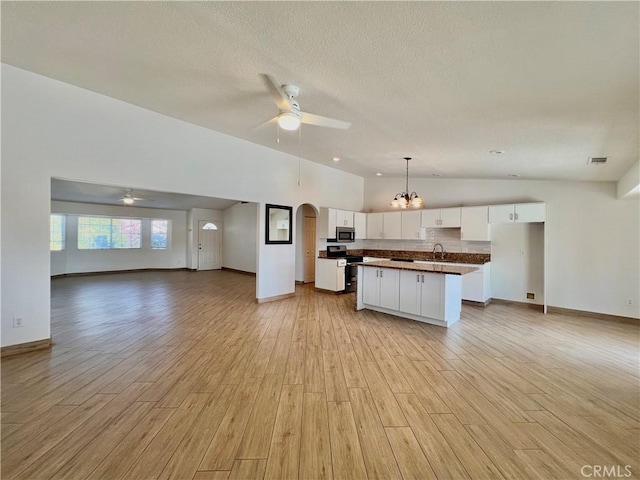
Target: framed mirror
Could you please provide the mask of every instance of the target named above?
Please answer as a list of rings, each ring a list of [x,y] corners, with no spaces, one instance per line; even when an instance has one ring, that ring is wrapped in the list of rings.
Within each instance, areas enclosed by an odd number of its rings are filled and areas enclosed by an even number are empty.
[[[266,244],[292,244],[292,207],[268,204],[266,204]]]

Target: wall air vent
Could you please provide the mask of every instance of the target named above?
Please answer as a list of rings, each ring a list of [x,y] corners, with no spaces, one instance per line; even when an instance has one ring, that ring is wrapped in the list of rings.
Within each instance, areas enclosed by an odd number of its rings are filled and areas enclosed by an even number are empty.
[[[595,164],[599,165],[607,163],[608,157],[589,157],[587,164]]]

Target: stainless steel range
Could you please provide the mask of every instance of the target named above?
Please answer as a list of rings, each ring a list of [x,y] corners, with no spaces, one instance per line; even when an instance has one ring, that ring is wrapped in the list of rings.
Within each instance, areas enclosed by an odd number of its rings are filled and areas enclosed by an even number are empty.
[[[357,289],[357,267],[356,263],[363,261],[363,257],[355,255],[348,255],[347,247],[344,245],[333,245],[331,246],[327,246],[327,258],[332,258],[343,259],[346,261],[345,272],[345,288],[344,292],[355,292]]]

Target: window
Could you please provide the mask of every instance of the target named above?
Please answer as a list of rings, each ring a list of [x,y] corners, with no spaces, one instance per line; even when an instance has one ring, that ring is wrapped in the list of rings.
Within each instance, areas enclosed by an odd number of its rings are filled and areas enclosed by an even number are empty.
[[[64,250],[65,246],[65,234],[66,218],[64,215],[56,214],[50,214],[50,251],[59,251]]]
[[[141,220],[129,218],[91,217],[78,217],[78,249],[129,249],[141,247]]]
[[[218,230],[218,227],[213,223],[207,223],[201,228],[204,230]]]
[[[167,249],[168,229],[168,220],[151,220],[151,245],[152,249]]]

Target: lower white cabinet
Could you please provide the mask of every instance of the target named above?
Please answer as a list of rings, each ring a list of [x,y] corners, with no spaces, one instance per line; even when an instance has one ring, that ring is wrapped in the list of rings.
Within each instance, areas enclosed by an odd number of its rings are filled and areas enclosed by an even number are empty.
[[[370,305],[396,310],[398,309],[399,301],[399,270],[386,268],[363,268],[363,273],[362,278],[359,278],[359,282],[362,282],[363,302]]]
[[[491,263],[479,264],[469,264],[455,263],[435,262],[419,261],[416,263],[423,263],[439,265],[447,265],[473,267],[479,270],[463,275],[461,279],[461,298],[468,301],[484,303],[491,299]]]
[[[400,271],[400,287],[399,310],[410,314],[440,319],[442,318],[442,280],[444,276],[437,274],[431,274],[417,273],[413,271]]]
[[[337,292],[345,290],[345,261],[343,260],[318,258],[316,262],[315,283],[315,288]]]

